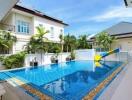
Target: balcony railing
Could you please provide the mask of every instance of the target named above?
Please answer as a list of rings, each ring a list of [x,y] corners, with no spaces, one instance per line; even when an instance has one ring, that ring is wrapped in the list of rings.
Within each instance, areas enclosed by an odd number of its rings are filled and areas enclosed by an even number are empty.
[[[0,23],[0,30],[4,30],[8,31],[15,32],[15,26],[2,23]]]

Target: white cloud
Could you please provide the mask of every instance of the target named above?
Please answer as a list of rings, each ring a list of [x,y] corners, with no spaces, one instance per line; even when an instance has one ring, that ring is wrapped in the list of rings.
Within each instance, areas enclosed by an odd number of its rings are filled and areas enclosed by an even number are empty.
[[[118,6],[120,7],[113,7],[101,14],[93,17],[92,16],[91,20],[98,21],[106,21],[114,19],[119,19],[117,20],[123,19],[121,20],[128,18],[132,18],[132,8],[126,8],[122,6]]]
[[[94,34],[99,32],[103,30],[105,28],[102,26],[98,26],[98,27],[95,25],[90,26],[92,25],[83,25],[85,26],[78,27],[71,30],[66,33],[71,33],[75,35],[88,34]]]
[[[94,16],[90,16],[80,17],[73,20],[71,21],[74,23],[83,22],[87,22],[92,21],[101,22],[110,21],[115,19],[119,21],[126,20],[132,20],[132,8],[126,8],[122,5],[123,6],[119,6],[111,7],[105,10],[104,12]]]
[[[62,19],[66,21],[68,21],[72,19],[77,16],[78,16],[78,12],[74,12],[74,15],[72,10],[76,9],[77,6],[70,6],[68,7],[63,7],[52,10],[46,12],[46,14],[53,16],[57,16],[55,17],[58,18],[62,20]]]

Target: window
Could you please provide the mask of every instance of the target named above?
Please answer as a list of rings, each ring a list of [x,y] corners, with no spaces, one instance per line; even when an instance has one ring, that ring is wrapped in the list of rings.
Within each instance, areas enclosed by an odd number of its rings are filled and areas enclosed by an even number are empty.
[[[17,30],[20,34],[21,33],[29,34],[29,23],[28,22],[20,21],[21,20],[17,21]]]
[[[51,27],[50,31],[51,37],[52,38],[54,38],[54,27]]]
[[[63,35],[63,30],[61,28],[60,33],[61,34]]]

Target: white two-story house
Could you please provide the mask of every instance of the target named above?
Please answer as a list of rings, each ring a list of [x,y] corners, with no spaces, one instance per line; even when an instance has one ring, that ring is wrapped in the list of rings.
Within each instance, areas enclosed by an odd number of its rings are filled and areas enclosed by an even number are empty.
[[[10,53],[15,53],[23,50],[25,45],[29,42],[30,38],[32,35],[37,33],[36,27],[40,25],[44,27],[45,27],[46,30],[49,30],[49,33],[45,35],[48,39],[54,42],[58,42],[60,41],[59,36],[60,34],[64,34],[64,30],[65,26],[68,26],[68,24],[66,24],[62,21],[52,17],[48,16],[43,13],[39,11],[24,7],[19,5],[15,5],[10,11],[3,19],[0,24],[0,29],[3,30],[12,31],[15,35],[17,37],[17,41],[13,46],[13,48],[11,48]]]

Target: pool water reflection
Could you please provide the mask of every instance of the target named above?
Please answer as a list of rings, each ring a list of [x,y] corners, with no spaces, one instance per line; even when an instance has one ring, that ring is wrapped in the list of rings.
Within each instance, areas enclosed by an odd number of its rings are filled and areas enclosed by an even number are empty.
[[[11,71],[10,72],[26,80],[40,88],[42,90],[48,91],[50,96],[54,96],[52,97],[57,100],[63,100],[62,99],[67,100],[80,100],[88,93],[91,88],[99,83],[101,79],[105,79],[107,74],[113,73],[112,72],[112,70],[122,65],[122,62],[115,61],[111,61],[101,62],[101,66],[100,67],[96,67],[94,63],[94,61],[74,61],[70,62],[57,64],[47,65],[35,68],[26,69]],[[61,99],[60,99],[59,99],[60,96]],[[55,98],[56,96],[57,98]]]

